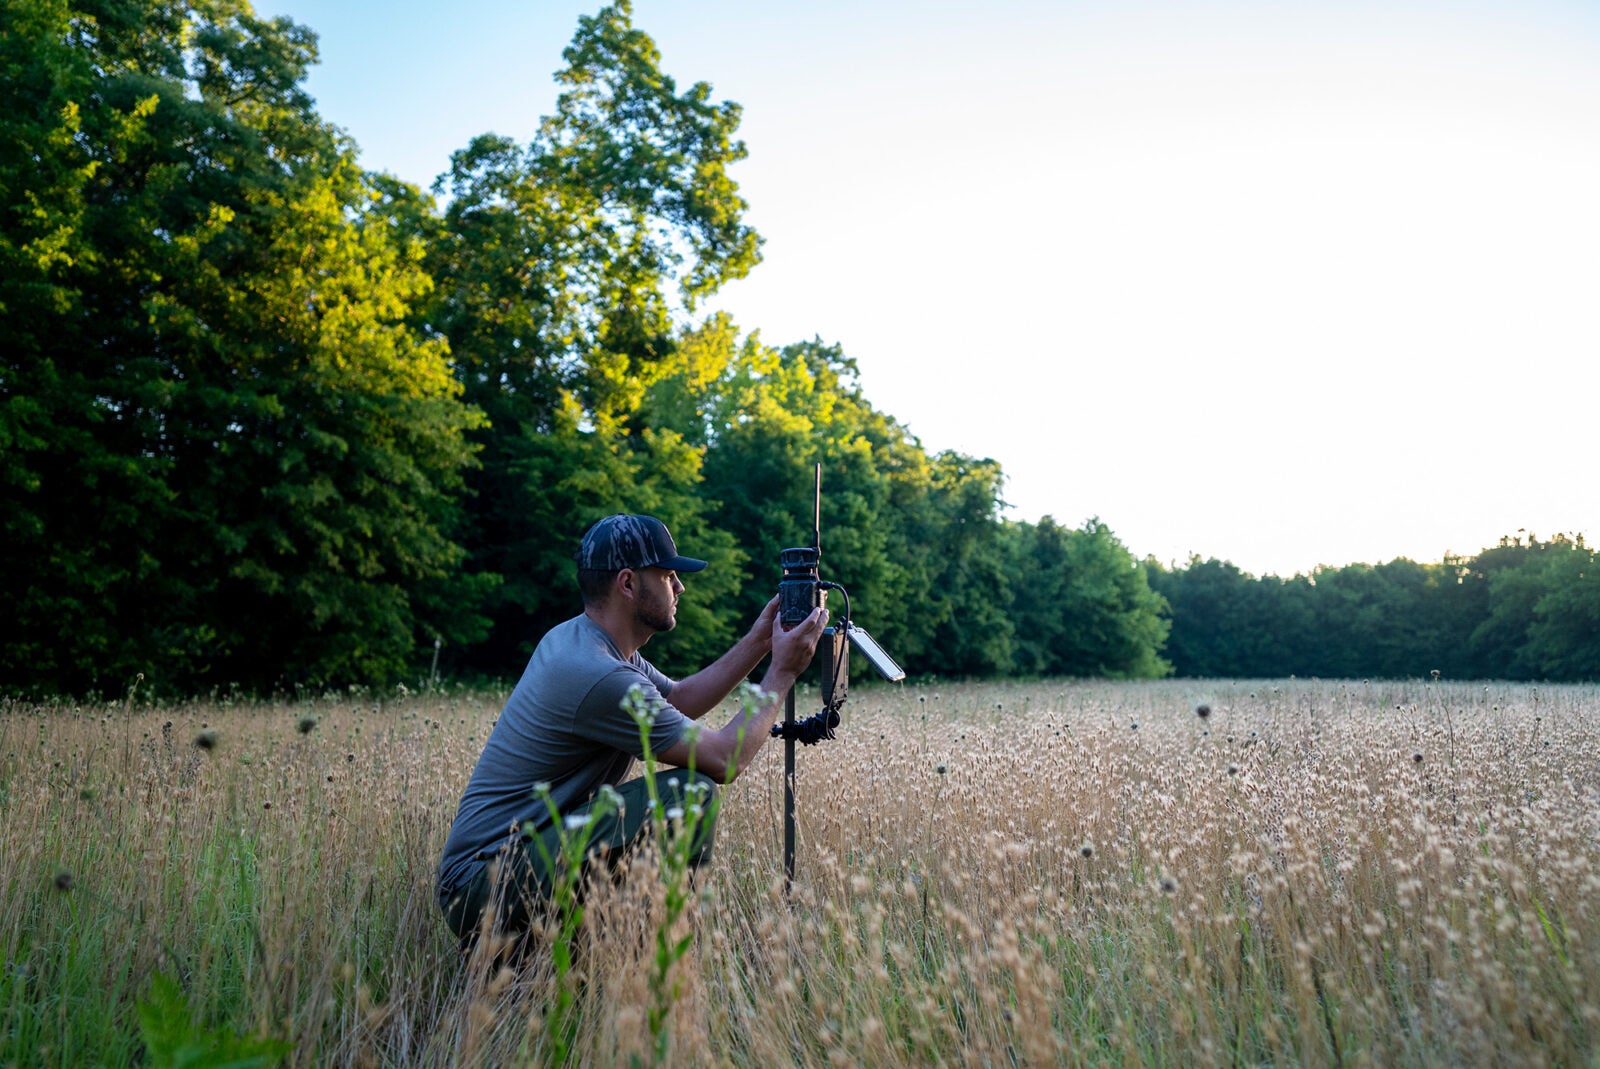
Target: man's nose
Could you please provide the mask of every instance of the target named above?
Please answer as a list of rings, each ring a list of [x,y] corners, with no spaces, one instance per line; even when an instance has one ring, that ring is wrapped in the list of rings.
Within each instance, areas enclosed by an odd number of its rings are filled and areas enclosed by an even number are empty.
[[[674,574],[672,581],[673,592],[675,596],[681,594],[685,589],[684,585],[678,577]]]

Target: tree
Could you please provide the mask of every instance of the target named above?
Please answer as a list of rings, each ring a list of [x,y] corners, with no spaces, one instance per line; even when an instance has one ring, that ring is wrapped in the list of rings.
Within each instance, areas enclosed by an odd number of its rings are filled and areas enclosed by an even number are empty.
[[[1398,559],[1380,565],[1352,564],[1286,580],[1270,576],[1255,581],[1227,562],[1192,559],[1183,570],[1154,572],[1154,584],[1172,605],[1173,626],[1169,650],[1179,674],[1202,676],[1274,676],[1288,674],[1357,677],[1420,677],[1436,669],[1449,678],[1588,679],[1600,673],[1593,623],[1599,614],[1592,555],[1581,539],[1559,536],[1549,541],[1509,536],[1471,559],[1450,556],[1437,565]]]
[[[1534,604],[1534,618],[1528,629],[1527,657],[1547,678],[1576,681],[1600,680],[1600,567],[1600,563],[1579,537],[1563,551],[1552,552],[1540,562],[1539,575],[1545,591]]]
[[[506,579],[487,608],[494,631],[470,662],[492,672],[517,668],[540,633],[573,610],[570,557],[585,526],[608,511],[657,511],[683,544],[727,570],[738,556],[704,521],[708,506],[693,492],[699,480],[697,443],[653,429],[639,413],[649,388],[678,368],[677,324],[703,297],[757,263],[760,239],[741,221],[745,205],[726,169],[746,154],[735,134],[741,112],[733,103],[714,103],[705,82],[679,93],[649,36],[631,26],[631,5],[620,1],[581,21],[557,79],[564,92],[529,146],[486,134],[453,157],[450,171],[435,184],[449,201],[428,265],[439,286],[425,322],[447,340],[468,400],[486,412],[490,422],[477,436],[483,463],[470,482],[469,572]],[[689,587],[682,628],[707,640],[729,636],[727,614],[700,611],[723,593],[710,574]],[[683,657],[690,652],[680,637],[664,645]]]
[[[1193,557],[1183,569],[1152,572],[1152,587],[1170,603],[1171,629],[1166,651],[1178,676],[1233,678],[1286,674],[1287,653],[1266,609],[1274,590],[1275,579],[1256,580],[1229,562]]]
[[[1425,615],[1427,589],[1436,579],[1429,567],[1402,559],[1375,566],[1357,563],[1338,568],[1317,568],[1313,573],[1317,647],[1313,659],[1296,669],[1307,674],[1344,678],[1373,676],[1385,678],[1423,677],[1440,664],[1438,626]]]
[[[418,584],[447,581],[461,554],[448,535],[474,413],[460,403],[440,342],[418,338],[404,323],[428,287],[416,247],[396,241],[380,188],[355,166],[353,149],[316,115],[300,84],[316,50],[311,33],[283,19],[259,20],[243,0],[80,3],[13,0],[22,34],[5,33],[7,97],[21,102],[6,124],[0,162],[8,203],[40,202],[43,211],[8,214],[2,255],[21,269],[5,290],[8,356],[0,397],[10,449],[4,470],[7,552],[5,678],[38,688],[117,687],[141,671],[186,690],[209,681],[255,684],[391,680],[408,668],[421,624],[411,597]],[[26,164],[42,148],[48,164]]]
[[[947,451],[933,455],[927,492],[907,532],[910,539],[926,547],[924,559],[932,585],[918,607],[932,626],[931,640],[921,662],[931,674],[985,676],[1006,674],[1014,668],[1014,626],[1008,615],[1013,579],[1007,568],[1000,517],[1002,473],[999,463]]]
[[[1150,588],[1144,567],[1130,554],[1106,525],[1093,518],[1076,530],[1061,528],[1048,515],[1037,524],[1018,523],[1008,527],[1009,573],[1014,579],[1010,618],[1014,626],[1017,668],[1028,674],[1150,679],[1171,673],[1171,665],[1159,656],[1169,629],[1166,601]]]

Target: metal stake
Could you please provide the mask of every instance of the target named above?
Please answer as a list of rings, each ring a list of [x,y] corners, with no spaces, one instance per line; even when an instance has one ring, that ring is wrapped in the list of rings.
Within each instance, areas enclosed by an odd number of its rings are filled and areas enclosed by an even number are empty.
[[[795,869],[796,809],[795,778],[795,740],[790,737],[785,739],[784,808],[784,853],[785,895],[791,892]],[[792,725],[795,721],[796,698],[792,686],[786,695],[785,710],[785,724]]]

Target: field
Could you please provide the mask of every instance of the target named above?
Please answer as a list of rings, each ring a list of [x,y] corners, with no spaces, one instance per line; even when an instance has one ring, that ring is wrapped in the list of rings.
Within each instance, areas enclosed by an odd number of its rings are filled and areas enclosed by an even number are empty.
[[[856,689],[837,740],[799,751],[800,845],[793,895],[783,892],[780,744],[722,795],[715,861],[677,909],[684,885],[643,865],[621,888],[593,892],[569,968],[553,967],[548,946],[515,969],[456,949],[434,907],[431,877],[457,799],[504,694],[340,694],[266,704],[219,700],[153,708],[138,703],[0,707],[0,1065],[176,1064],[202,1050],[293,1065],[802,1065],[1595,1065],[1600,1036],[1600,688],[1291,681],[1266,682],[947,684]]]

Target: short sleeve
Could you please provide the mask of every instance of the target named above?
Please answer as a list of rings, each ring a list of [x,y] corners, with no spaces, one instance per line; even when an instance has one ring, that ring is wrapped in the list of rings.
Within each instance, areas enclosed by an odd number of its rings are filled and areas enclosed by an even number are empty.
[[[651,712],[651,720],[648,730],[649,752],[653,755],[668,749],[681,739],[691,721],[664,698],[656,678],[671,686],[671,681],[653,669],[646,673],[620,667],[597,682],[580,704],[572,728],[575,733],[593,742],[623,751],[638,759],[643,759],[640,728],[633,715],[624,705],[632,689],[637,686],[642,707]]]

